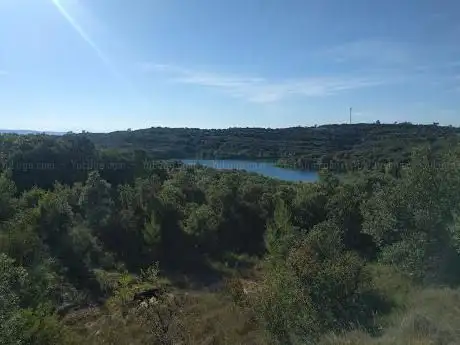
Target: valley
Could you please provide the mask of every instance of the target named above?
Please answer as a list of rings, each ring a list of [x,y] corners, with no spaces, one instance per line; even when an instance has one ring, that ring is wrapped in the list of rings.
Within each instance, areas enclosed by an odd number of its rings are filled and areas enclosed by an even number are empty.
[[[460,184],[460,154],[455,128],[408,126],[379,129],[399,136],[361,140],[362,146],[318,147],[323,156],[366,159],[373,156],[380,163],[339,173],[326,165],[314,171],[279,168],[271,160],[199,159],[186,160],[167,155],[184,147],[174,145],[180,135],[163,144],[163,151],[153,150],[153,137],[129,146],[120,143],[119,138],[133,133],[105,134],[104,144],[92,134],[67,134],[62,136],[2,134],[0,138],[1,167],[0,184],[0,289],[2,297],[0,335],[3,344],[63,344],[319,344],[323,345],[360,344],[457,343],[460,314],[455,306],[458,295]],[[393,150],[398,141],[410,142],[411,154]],[[239,132],[233,128],[222,134],[218,142],[245,142],[223,134]],[[255,139],[249,149],[266,145],[263,138]],[[307,137],[311,129],[291,129]],[[306,147],[315,146],[309,138],[300,144]],[[300,145],[286,139],[283,145]],[[281,148],[274,143],[265,150]],[[172,134],[183,130],[167,129]],[[351,139],[336,137],[337,142]],[[225,156],[221,143],[219,154]],[[425,133],[423,138],[412,133]]]

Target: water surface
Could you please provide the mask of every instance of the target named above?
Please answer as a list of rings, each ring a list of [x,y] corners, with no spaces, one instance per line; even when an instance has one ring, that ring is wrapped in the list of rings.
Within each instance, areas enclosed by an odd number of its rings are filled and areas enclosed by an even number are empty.
[[[209,167],[221,170],[243,170],[260,174],[269,177],[287,181],[294,181],[313,182],[317,181],[318,177],[317,173],[277,167],[274,163],[266,162],[247,161],[239,160],[206,160],[186,159],[181,162],[190,165],[194,165],[198,164]]]

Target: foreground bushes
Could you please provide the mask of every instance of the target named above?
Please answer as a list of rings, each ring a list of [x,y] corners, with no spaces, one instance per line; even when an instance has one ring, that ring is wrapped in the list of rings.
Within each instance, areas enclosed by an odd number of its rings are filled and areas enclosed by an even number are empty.
[[[348,329],[359,324],[364,326],[372,320],[372,316],[377,310],[379,297],[373,288],[371,278],[365,267],[365,262],[355,253],[347,250],[343,244],[340,230],[333,222],[325,222],[317,225],[302,239],[297,236],[296,241],[288,251],[285,257],[280,257],[276,251],[268,256],[265,271],[264,288],[258,297],[256,305],[267,329],[281,343],[286,344],[312,341],[322,334],[327,331]]]
[[[418,296],[428,306],[434,298],[447,308],[453,308],[459,276],[460,220],[460,170],[454,165],[432,166],[429,150],[414,154],[413,164],[395,174],[378,172],[365,174],[351,183],[342,183],[329,172],[321,172],[319,183],[307,184],[285,183],[242,172],[219,172],[202,167],[190,168],[179,164],[160,167],[154,171],[138,170],[110,172],[110,183],[104,178],[108,172],[75,173],[59,182],[39,179],[30,172],[17,175],[6,170],[0,176],[0,343],[5,344],[204,344],[306,344],[324,341],[324,335],[334,332],[336,341],[346,341],[352,337],[365,342],[406,341],[432,339],[442,345],[458,336],[430,316],[436,309],[420,310],[412,296]],[[169,292],[143,309],[133,301],[133,293],[162,283],[169,277]],[[228,285],[229,296],[214,291],[220,289],[218,282],[228,275],[235,275]],[[60,160],[68,149],[77,155],[83,142],[58,148]],[[178,284],[176,277],[194,279],[194,284]],[[56,310],[72,310],[62,321]],[[456,309],[449,309],[453,319],[455,326]],[[439,290],[449,284],[453,290]],[[400,321],[405,314],[410,323]],[[456,155],[445,158],[460,161]],[[245,275],[246,280],[240,281],[238,274]]]

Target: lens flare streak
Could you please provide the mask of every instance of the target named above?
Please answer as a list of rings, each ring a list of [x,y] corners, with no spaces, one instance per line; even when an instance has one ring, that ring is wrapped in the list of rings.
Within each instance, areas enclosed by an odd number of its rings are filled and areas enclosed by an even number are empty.
[[[144,103],[146,106],[150,106],[150,102],[139,91],[131,81],[127,79],[127,77],[120,72],[91,38],[87,33],[76,20],[62,4],[62,0],[50,0],[52,4],[69,24],[78,34],[92,49],[103,63],[118,80],[126,87],[138,97],[140,102]]]
[[[69,13],[64,7],[59,0],[51,0],[51,2],[56,8],[59,12],[72,27],[78,34],[94,51],[100,59],[111,71],[113,73],[120,78],[120,75],[113,66],[110,61],[96,44],[90,37],[82,28],[79,24]]]

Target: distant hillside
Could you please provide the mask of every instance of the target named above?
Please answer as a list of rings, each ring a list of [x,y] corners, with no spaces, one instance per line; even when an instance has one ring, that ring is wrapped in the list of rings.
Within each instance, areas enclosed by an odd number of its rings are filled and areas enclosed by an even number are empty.
[[[214,129],[174,128],[163,128],[159,127],[132,131],[121,131],[101,134],[91,133],[85,134],[99,147],[104,149],[143,150],[148,156],[160,159],[167,158],[247,159],[260,159],[275,160],[281,165],[311,170],[318,164],[338,163],[334,170],[349,170],[351,165],[378,164],[390,161],[405,162],[409,159],[412,148],[429,143],[436,153],[458,143],[460,128],[434,125],[414,125],[407,123],[401,124],[375,124],[327,125],[315,127],[296,127],[281,129],[245,128]],[[347,164],[348,168],[341,167],[342,163]]]
[[[44,133],[50,135],[61,135],[65,134],[64,132],[60,132],[46,131],[45,132],[41,131],[30,130],[10,129],[0,129],[0,133],[15,134],[23,135],[34,134],[42,134]]]

